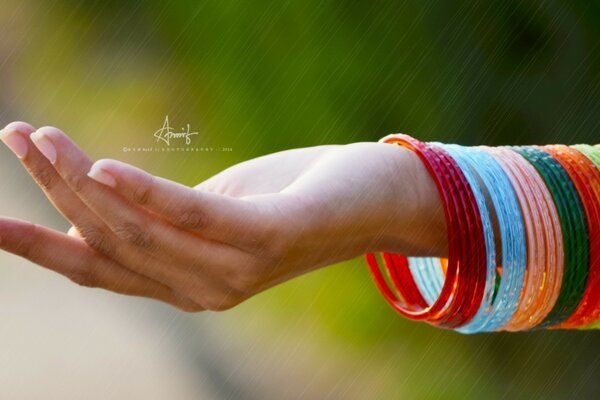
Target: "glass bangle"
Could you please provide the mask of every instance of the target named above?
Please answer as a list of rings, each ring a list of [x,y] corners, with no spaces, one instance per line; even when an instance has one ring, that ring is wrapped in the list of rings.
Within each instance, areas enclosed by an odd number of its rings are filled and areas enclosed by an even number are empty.
[[[562,236],[558,212],[551,196],[542,178],[532,165],[522,156],[507,148],[482,147],[482,149],[492,155],[503,167],[512,183],[520,202],[527,232],[527,240],[528,250],[527,255],[526,284],[521,296],[520,303],[513,317],[502,329],[510,331],[516,331],[530,329],[536,326],[550,313],[559,295],[564,263]]]
[[[511,183],[505,172],[492,156],[476,148],[462,147],[463,152],[466,156],[471,168],[483,183],[486,195],[490,198],[493,214],[498,222],[501,250],[501,260],[495,260],[493,272],[496,276],[496,287],[493,297],[492,308],[486,311],[488,317],[483,320],[483,325],[477,330],[484,331],[495,331],[504,326],[513,316],[518,306],[524,283],[527,255],[525,231],[520,205]]]
[[[531,146],[525,147],[513,147],[513,149],[521,154],[533,165],[543,178],[552,195],[558,211],[562,230],[565,256],[565,264],[561,289],[556,304],[550,313],[537,328],[542,328],[551,326],[562,322],[567,319],[577,306],[583,294],[587,277],[587,265],[589,261],[589,246],[587,242],[587,229],[580,199],[573,185],[565,171],[550,155],[539,149]]]
[[[600,145],[496,147],[470,147],[437,143],[425,143],[404,134],[392,134],[379,141],[408,148],[417,155],[434,181],[440,197],[446,221],[448,240],[448,258],[412,257],[387,252],[366,254],[366,259],[377,286],[385,299],[397,312],[406,317],[464,333],[505,330],[512,331],[547,328],[556,329],[600,329]]]
[[[417,154],[433,178],[441,197],[448,226],[449,251],[447,268],[444,283],[439,296],[433,304],[424,306],[408,304],[417,302],[404,300],[406,286],[416,285],[408,267],[408,261],[405,257],[393,254],[386,258],[384,253],[384,262],[386,269],[398,275],[397,289],[401,297],[396,296],[389,287],[382,276],[374,254],[367,254],[367,262],[379,288],[388,302],[399,313],[409,318],[423,320],[439,326],[454,328],[463,324],[474,315],[476,308],[473,304],[480,302],[483,295],[483,288],[484,270],[480,268],[480,259],[485,253],[483,246],[483,229],[478,215],[473,206],[473,196],[462,173],[444,153],[406,135],[397,134],[385,137],[381,141],[394,144],[398,144],[411,150]],[[468,243],[467,237],[474,238],[474,243]],[[458,273],[459,265],[461,270],[460,279]],[[415,293],[408,293],[410,298]]]
[[[580,195],[585,211],[589,235],[590,255],[589,274],[585,292],[580,304],[568,320],[562,323],[558,328],[572,328],[587,325],[600,318],[600,168],[600,151],[590,146],[583,152],[578,150],[577,146],[570,147],[558,146],[546,146],[545,149],[549,152],[560,162],[571,177]],[[599,163],[594,163],[595,158]],[[584,153],[587,149],[588,154]]]
[[[482,222],[486,252],[486,264],[485,262],[486,274],[484,292],[482,300],[474,317],[466,324],[457,329],[464,333],[476,332],[481,329],[487,317],[487,312],[491,306],[494,295],[496,284],[496,254],[492,218],[490,214],[490,210],[486,202],[486,195],[477,175],[470,167],[468,159],[465,157],[460,148],[450,145],[445,145],[438,143],[433,144],[444,149],[454,161],[463,173],[473,193],[475,202],[479,211]],[[431,288],[427,287],[428,283],[434,281],[435,277],[437,271],[441,272],[441,265],[438,263],[436,270],[425,270],[428,274],[423,274],[426,280],[422,282],[416,282],[421,286],[439,293],[440,288]]]

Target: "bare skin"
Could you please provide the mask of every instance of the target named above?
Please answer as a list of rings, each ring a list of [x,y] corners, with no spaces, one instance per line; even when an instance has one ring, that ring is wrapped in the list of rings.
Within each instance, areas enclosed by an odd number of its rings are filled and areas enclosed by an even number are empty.
[[[311,147],[284,151],[253,159],[233,166],[192,188],[150,174],[133,166],[114,160],[100,160],[94,163],[66,134],[53,127],[35,128],[25,122],[13,122],[3,129],[0,138],[13,151],[53,204],[73,226],[67,234],[28,222],[0,217],[0,248],[64,275],[82,286],[101,288],[123,294],[153,298],[187,311],[226,310],[273,286],[313,270],[371,252],[389,251],[409,255],[442,256],[446,254],[446,228],[438,193],[432,180],[418,158],[408,150],[382,143],[360,143]]]

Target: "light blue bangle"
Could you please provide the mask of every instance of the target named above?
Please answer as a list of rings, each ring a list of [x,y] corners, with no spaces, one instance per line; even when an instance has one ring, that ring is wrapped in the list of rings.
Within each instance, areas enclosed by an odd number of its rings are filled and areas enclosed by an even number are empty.
[[[445,279],[439,259],[426,257],[409,257],[408,260],[410,269],[416,284],[426,302],[431,306],[437,299],[441,291]]]
[[[473,319],[457,330],[464,333],[499,330],[512,318],[518,306],[524,283],[527,255],[525,230],[521,211],[516,194],[508,177],[498,162],[490,155],[476,148],[440,144],[455,160],[463,172],[473,190],[482,218],[487,251],[486,282],[485,293],[481,305]],[[429,302],[434,301],[439,293],[443,276],[439,262],[435,263],[429,259],[414,264],[415,280],[425,299]],[[495,215],[498,220],[502,251],[502,279],[496,273],[496,252],[491,215]],[[490,214],[490,206],[495,210],[495,214]],[[489,198],[490,205],[485,199]]]
[[[507,175],[499,163],[490,155],[479,149],[454,145],[437,144],[444,148],[453,158],[461,169],[473,191],[477,205],[481,214],[487,251],[486,280],[485,292],[481,305],[473,319],[456,330],[465,333],[473,333],[483,331],[495,331],[500,329],[512,318],[518,307],[524,283],[527,259],[526,236],[522,213],[517,196]],[[409,264],[416,283],[426,301],[431,304],[437,299],[443,285],[444,277],[439,260],[430,258],[409,258]],[[502,250],[502,277],[498,276],[496,269],[497,264],[494,229],[492,223],[492,214],[497,218]]]
[[[470,162],[473,170],[478,174],[486,189],[495,211],[498,222],[501,242],[502,256],[501,264],[502,268],[502,276],[498,278],[500,282],[493,300],[493,306],[489,312],[487,320],[480,330],[487,331],[494,331],[499,330],[512,319],[518,307],[524,285],[527,259],[526,235],[523,216],[518,199],[508,175],[494,157],[480,149],[463,147],[463,153]]]
[[[483,299],[476,315],[465,325],[457,330],[464,333],[473,333],[480,330],[487,319],[488,313],[493,300],[496,280],[496,255],[492,222],[485,195],[477,174],[471,169],[469,161],[463,154],[461,146],[451,146],[439,143],[434,143],[443,147],[455,161],[463,173],[473,192],[476,203],[481,215],[484,233],[486,252],[486,281]],[[439,260],[416,258],[411,258],[409,264],[411,272],[418,287],[426,301],[431,305],[437,298],[442,288],[443,276]]]

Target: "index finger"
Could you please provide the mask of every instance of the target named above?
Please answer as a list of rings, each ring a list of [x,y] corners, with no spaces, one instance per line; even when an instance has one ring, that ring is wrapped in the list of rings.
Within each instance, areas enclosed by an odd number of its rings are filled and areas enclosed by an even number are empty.
[[[187,230],[197,231],[203,236],[223,242],[242,244],[246,242],[254,242],[264,226],[269,223],[270,216],[266,213],[255,203],[246,200],[191,188],[160,177],[154,176],[141,169],[119,161],[104,159],[94,163],[88,175],[94,180],[112,188],[127,199],[156,213],[178,226]]]

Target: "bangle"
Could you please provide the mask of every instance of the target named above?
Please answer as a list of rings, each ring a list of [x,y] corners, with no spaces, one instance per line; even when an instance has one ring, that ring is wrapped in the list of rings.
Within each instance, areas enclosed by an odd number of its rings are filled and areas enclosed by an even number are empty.
[[[559,328],[571,328],[587,324],[597,319],[600,311],[600,268],[600,173],[593,163],[577,150],[564,146],[544,146],[544,151],[550,154],[564,169],[569,176],[581,200],[586,219],[589,236],[590,258],[588,269],[588,281],[579,305],[566,321],[556,327]]]
[[[525,287],[521,295],[520,302],[514,317],[501,329],[509,331],[516,331],[530,329],[536,326],[550,313],[558,297],[562,280],[564,262],[563,244],[559,216],[551,195],[542,178],[532,165],[523,157],[517,153],[507,148],[500,148],[482,147],[482,149],[492,155],[503,167],[512,183],[520,203],[527,233],[527,266]]]
[[[569,319],[559,326],[559,328],[570,328],[588,325],[600,319],[600,168],[600,150],[591,146],[583,145],[577,145],[570,148],[565,146],[547,146],[547,150],[562,164],[573,180],[582,200],[587,219],[590,244],[590,260],[588,282],[583,298],[579,306]]]
[[[571,147],[577,150],[583,154],[594,163],[597,168],[600,168],[600,145],[593,146],[587,145],[575,145]]]
[[[565,262],[562,284],[558,298],[551,312],[537,327],[542,328],[558,324],[567,319],[577,306],[584,292],[587,276],[587,266],[589,262],[589,246],[587,242],[587,229],[580,199],[569,177],[557,161],[540,149],[529,146],[530,147],[513,147],[513,149],[525,157],[541,175],[551,193],[557,208],[563,235]]]
[[[482,330],[488,318],[488,311],[491,307],[495,292],[496,284],[496,253],[492,220],[489,207],[486,202],[486,195],[484,186],[479,183],[480,178],[477,174],[470,166],[470,160],[464,153],[464,149],[457,146],[446,145],[435,143],[435,145],[442,147],[450,156],[461,170],[473,193],[474,199],[480,214],[482,222],[486,252],[486,258],[485,263],[486,271],[486,275],[483,298],[474,317],[466,324],[458,329],[462,333],[471,333]],[[418,286],[429,291],[439,292],[439,288],[430,288],[427,284],[431,282],[435,282],[434,277],[441,275],[435,272],[441,271],[441,266],[439,264],[432,269],[429,262],[429,268],[423,268],[423,265],[417,261],[415,265],[411,265],[411,270],[414,275],[414,269],[418,268],[421,272],[417,280]]]
[[[498,252],[493,249],[491,258],[488,258],[488,280],[486,288],[488,297],[484,296],[488,303],[482,303],[477,315],[467,326],[462,327],[458,330],[465,333],[481,331],[494,331],[499,329],[507,323],[513,316],[518,306],[524,283],[526,264],[526,241],[524,224],[520,206],[516,194],[506,173],[493,157],[479,149],[452,145],[445,146],[456,159],[462,159],[466,164],[463,170],[467,169],[471,171],[476,182],[471,183],[472,187],[480,185],[483,205],[480,209],[487,208],[485,199],[489,197],[490,207],[489,213],[497,222],[499,233],[498,241],[501,246],[502,259],[498,262],[497,257]],[[495,235],[491,220],[489,227],[492,240],[491,246],[495,248]]]
[[[512,316],[517,308],[522,291],[526,265],[525,229],[518,200],[507,175],[495,159],[481,150],[453,145],[436,144],[443,147],[451,156],[463,172],[473,191],[482,218],[487,255],[486,282],[483,300],[475,317],[457,330],[463,333],[472,333],[482,331],[494,331],[503,326]],[[440,292],[440,276],[444,277],[440,263],[416,260],[410,264],[411,271],[416,278],[416,283],[429,302]],[[497,272],[496,251],[491,213],[499,220],[502,248],[502,280]],[[490,196],[493,207],[488,207],[486,200]],[[495,216],[495,210],[500,210],[499,214]]]
[[[367,254],[367,261],[376,283],[384,297],[395,310],[406,317],[418,320],[424,320],[434,325],[449,328],[455,328],[463,325],[475,315],[483,296],[485,273],[485,251],[482,222],[474,201],[474,196],[464,176],[454,161],[440,148],[423,143],[406,135],[399,134],[386,137],[381,141],[400,145],[413,151],[421,160],[433,179],[440,194],[448,227],[448,242],[449,252],[444,283],[436,300],[431,304],[427,304],[419,292],[408,266],[409,261],[406,257],[394,254],[384,253],[384,264],[392,280],[400,296],[393,293],[382,274],[374,254]]]
[[[423,143],[402,133],[384,137],[381,142],[402,146],[414,152],[419,158],[432,178],[439,193],[448,231],[448,258],[412,257],[385,252],[380,255],[387,278],[379,267],[378,255],[371,253],[366,255],[367,262],[377,285],[387,302],[399,313],[409,318],[465,333],[488,331],[514,331],[545,328],[558,329],[600,329],[600,146],[578,145],[569,147],[561,145],[511,147],[468,147],[438,143]]]

